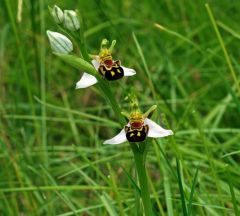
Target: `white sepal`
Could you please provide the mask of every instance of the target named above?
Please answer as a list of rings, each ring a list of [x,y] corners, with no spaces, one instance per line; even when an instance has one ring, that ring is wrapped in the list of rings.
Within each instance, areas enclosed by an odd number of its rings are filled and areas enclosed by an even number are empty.
[[[95,69],[98,70],[98,69],[100,65],[99,61],[95,60],[92,60],[92,63]]]
[[[127,141],[126,134],[124,129],[122,129],[119,134],[112,138],[108,140],[104,141],[103,145],[104,144],[119,144],[123,143]]]
[[[78,17],[77,12],[72,10],[64,10],[64,19],[63,23],[65,28],[71,31],[76,31],[80,29],[80,25]]]
[[[124,76],[132,76],[136,74],[136,71],[133,69],[122,66],[120,67],[122,67],[124,72]]]
[[[150,137],[156,137],[154,138],[161,137],[165,137],[170,135],[174,135],[173,134],[172,130],[167,130],[163,128],[159,125],[153,121],[147,118],[144,120],[144,124],[148,125],[149,126],[149,130],[147,136]]]
[[[55,4],[51,11],[51,14],[54,20],[57,24],[61,24],[63,22],[64,16],[63,11],[56,5]]]
[[[47,36],[48,36],[51,47],[53,51],[54,52],[62,54],[67,54],[73,51],[73,45],[71,41],[65,36],[57,32],[53,32],[48,30],[47,32]]]
[[[96,78],[97,77],[95,77],[92,75],[85,72],[84,72],[81,78],[76,84],[76,89],[82,88],[86,88],[95,84],[98,82]]]

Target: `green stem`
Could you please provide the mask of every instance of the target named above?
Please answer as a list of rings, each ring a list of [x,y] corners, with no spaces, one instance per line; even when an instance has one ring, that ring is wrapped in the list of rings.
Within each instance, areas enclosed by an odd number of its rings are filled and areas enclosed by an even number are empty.
[[[139,148],[138,149],[137,144],[130,144],[134,155],[134,158],[136,166],[137,173],[138,175],[139,183],[141,190],[141,196],[144,208],[145,215],[148,216],[153,216],[152,206],[150,198],[150,193],[149,193],[147,176],[146,171],[144,156],[144,152],[141,152]]]
[[[81,28],[80,28],[78,33],[78,37],[80,44],[79,43],[81,52],[83,58],[90,63],[91,63],[91,61],[89,57],[89,55],[86,48],[85,43],[84,33],[85,25],[83,21],[81,16],[78,15],[80,23]]]
[[[122,127],[127,124],[126,123],[126,122],[123,116],[122,114],[121,116],[121,110],[119,104],[116,100],[113,93],[110,88],[108,84],[107,86],[107,83],[103,83],[106,81],[100,81],[99,83],[99,87],[102,92],[103,93],[105,98],[110,105],[118,119]]]

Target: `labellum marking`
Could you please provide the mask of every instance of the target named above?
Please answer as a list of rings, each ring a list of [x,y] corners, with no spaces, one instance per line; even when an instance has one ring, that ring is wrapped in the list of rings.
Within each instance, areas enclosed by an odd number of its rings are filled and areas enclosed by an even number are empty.
[[[105,64],[101,64],[98,70],[99,73],[105,78],[109,81],[112,81],[120,79],[124,76],[124,73],[123,68],[114,62],[112,66],[109,69]]]
[[[142,127],[143,126],[143,122],[141,121],[133,121],[135,122],[130,122],[131,127],[134,129],[138,129]]]
[[[105,60],[104,63],[107,67],[111,67],[113,65],[113,61],[111,60]]]
[[[125,126],[125,130],[127,139],[129,142],[141,142],[145,140],[148,132],[149,130],[149,129],[148,125],[143,125],[142,127],[138,129],[132,128],[128,126]]]

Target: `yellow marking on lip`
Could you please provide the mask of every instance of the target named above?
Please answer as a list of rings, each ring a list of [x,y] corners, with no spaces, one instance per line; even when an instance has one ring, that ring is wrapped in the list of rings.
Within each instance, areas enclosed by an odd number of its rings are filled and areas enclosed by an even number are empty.
[[[134,133],[132,133],[131,132],[130,137],[134,136]]]
[[[137,136],[139,136],[140,138],[141,134],[140,131],[139,133],[138,131]]]
[[[122,73],[121,72],[118,68],[117,71],[118,73]]]
[[[115,72],[113,71],[111,71],[111,75],[114,76],[115,74]]]

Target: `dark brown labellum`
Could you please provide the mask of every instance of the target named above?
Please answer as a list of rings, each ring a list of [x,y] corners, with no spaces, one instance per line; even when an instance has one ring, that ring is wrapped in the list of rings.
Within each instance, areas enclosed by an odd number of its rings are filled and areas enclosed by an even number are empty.
[[[142,127],[138,129],[134,129],[128,126],[125,126],[126,137],[129,142],[141,142],[145,140],[149,129],[148,125],[146,125],[142,126]]]
[[[104,63],[100,64],[98,71],[103,77],[110,81],[112,81],[120,79],[124,76],[124,72],[122,66],[121,68],[120,63],[119,61],[114,61],[116,62],[113,62],[111,66],[110,62],[107,62],[107,64]]]

